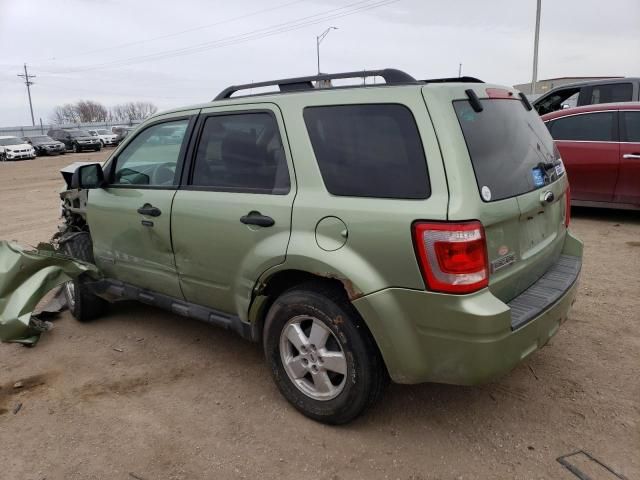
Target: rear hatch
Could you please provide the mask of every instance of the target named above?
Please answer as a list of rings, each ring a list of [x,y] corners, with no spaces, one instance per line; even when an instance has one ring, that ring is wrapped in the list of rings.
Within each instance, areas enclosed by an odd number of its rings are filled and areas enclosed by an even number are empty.
[[[537,113],[513,90],[482,84],[457,84],[430,91],[428,86],[422,90],[442,145],[450,191],[449,220],[480,220],[485,229],[489,266],[489,289],[501,300],[508,302],[532,285],[558,260],[564,243],[567,181],[561,159],[550,135]],[[445,117],[441,120],[435,120],[441,115]]]

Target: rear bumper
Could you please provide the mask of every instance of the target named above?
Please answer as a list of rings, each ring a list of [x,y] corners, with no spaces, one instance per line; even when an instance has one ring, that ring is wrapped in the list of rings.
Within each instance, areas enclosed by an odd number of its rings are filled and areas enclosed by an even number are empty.
[[[486,382],[505,374],[532,353],[546,344],[566,319],[577,292],[579,265],[572,282],[565,283],[555,295],[547,297],[547,304],[537,303],[537,310],[524,321],[514,323],[516,308],[510,308],[518,298],[532,294],[531,288],[507,304],[497,298],[487,289],[468,295],[447,295],[407,289],[391,288],[365,296],[353,302],[374,335],[393,381],[400,383],[435,382],[468,385]],[[563,251],[564,256],[579,260],[582,255],[582,243],[568,233]]]

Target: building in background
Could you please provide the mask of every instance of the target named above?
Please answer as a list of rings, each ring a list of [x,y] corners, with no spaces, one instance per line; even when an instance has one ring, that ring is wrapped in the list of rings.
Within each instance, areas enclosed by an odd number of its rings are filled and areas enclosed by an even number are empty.
[[[573,83],[590,81],[614,78],[624,78],[620,76],[597,76],[593,77],[561,77],[539,80],[536,82],[535,89],[535,95],[536,97],[541,95],[556,87]],[[514,87],[528,95],[531,90],[531,81],[529,83],[514,85]]]

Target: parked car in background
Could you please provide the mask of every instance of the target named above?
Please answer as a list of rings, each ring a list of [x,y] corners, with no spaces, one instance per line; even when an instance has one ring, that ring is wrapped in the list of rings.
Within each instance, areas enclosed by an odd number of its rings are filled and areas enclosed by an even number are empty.
[[[95,137],[99,138],[103,147],[106,146],[114,146],[118,144],[117,135],[106,129],[98,129],[96,130],[87,130],[89,134]]]
[[[568,174],[571,188],[571,204],[576,205],[640,209],[640,103],[623,103],[595,105],[562,110],[542,116],[559,149]]]
[[[116,141],[119,143],[131,132],[137,127],[131,126],[113,126],[112,129],[112,133],[116,134]]]
[[[596,104],[622,102],[640,101],[640,78],[626,77],[628,78],[614,78],[583,82],[560,86],[553,89],[532,101],[533,106],[540,115],[546,114],[569,107],[582,106]]]
[[[37,155],[53,155],[64,154],[66,150],[65,144],[50,137],[45,135],[23,137],[23,140],[34,147]]]
[[[504,374],[550,340],[565,320],[576,295],[583,245],[569,231],[568,181],[550,134],[526,98],[509,88],[456,78],[420,81],[403,72],[391,69],[366,72],[386,81],[375,85],[315,89],[314,82],[345,78],[362,79],[363,71],[280,80],[226,88],[213,102],[178,109],[148,118],[104,164],[84,164],[63,175],[67,183],[59,242],[64,253],[95,263],[104,277],[98,281],[79,278],[65,285],[70,312],[81,322],[105,313],[106,301],[134,299],[235,331],[245,338],[261,343],[275,383],[293,406],[311,418],[331,424],[350,422],[379,398],[389,377],[400,383],[438,382],[469,385],[488,381]],[[257,84],[281,91],[260,97],[247,95]]]
[[[72,150],[78,153],[85,150],[90,150],[99,151],[102,147],[100,140],[87,132],[88,131],[77,129],[52,129],[48,131],[48,136],[65,144],[65,145],[68,150]]]
[[[31,159],[36,158],[36,153],[34,148],[23,140],[17,137],[11,136],[0,136],[0,161],[10,160]]]

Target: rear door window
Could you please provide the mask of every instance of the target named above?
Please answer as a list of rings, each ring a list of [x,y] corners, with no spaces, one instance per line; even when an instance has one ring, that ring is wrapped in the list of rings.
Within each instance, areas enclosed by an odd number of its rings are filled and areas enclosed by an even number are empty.
[[[284,149],[276,120],[272,113],[264,112],[253,112],[210,116],[206,119],[196,155],[191,186],[209,190],[251,193],[276,194],[285,195],[290,191],[290,179]]]
[[[492,201],[504,199],[523,194],[541,187],[555,180],[563,171],[551,137],[543,122],[534,110],[528,111],[520,101],[507,99],[485,99],[480,101],[483,107],[481,112],[474,111],[468,100],[453,101],[453,105],[461,127],[472,163],[481,197],[485,201]]]
[[[623,141],[627,142],[640,143],[640,111],[623,111],[619,113],[621,113],[622,117],[622,121],[624,136]]]
[[[396,104],[365,104],[355,105],[305,107],[304,118],[317,162],[326,188],[332,195],[343,196],[409,199],[424,199],[430,196],[430,186],[425,155],[420,137],[413,115],[407,107]]]
[[[612,84],[597,85],[592,87],[591,94],[591,104],[622,102],[632,101],[633,87],[631,83],[614,83]]]
[[[556,119],[551,122],[550,129],[552,135],[555,140],[576,141],[614,141],[614,112],[595,112],[593,113],[574,115]]]

